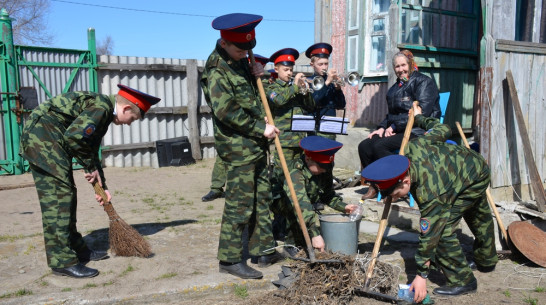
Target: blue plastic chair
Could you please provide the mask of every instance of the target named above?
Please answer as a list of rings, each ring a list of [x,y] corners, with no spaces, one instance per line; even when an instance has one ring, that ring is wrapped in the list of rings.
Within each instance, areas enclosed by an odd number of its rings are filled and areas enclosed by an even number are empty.
[[[450,93],[451,92],[449,92],[438,93],[440,97],[439,102],[441,110],[441,115],[439,119],[441,124],[443,124],[447,107],[449,101]],[[410,192],[409,197],[409,201],[410,199],[409,205],[410,207],[414,207],[414,199]],[[378,193],[377,202],[380,202],[382,197],[381,198],[381,193]],[[450,140],[445,141],[449,143],[449,141],[454,142]]]
[[[440,98],[439,102],[441,110],[440,123],[442,123],[444,122],[445,114],[447,109],[448,101],[449,103],[450,92],[442,92],[444,93],[439,93]]]

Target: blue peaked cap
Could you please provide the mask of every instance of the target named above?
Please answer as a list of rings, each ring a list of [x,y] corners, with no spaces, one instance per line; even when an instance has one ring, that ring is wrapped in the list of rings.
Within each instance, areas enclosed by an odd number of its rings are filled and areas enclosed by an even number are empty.
[[[334,155],[343,145],[342,143],[326,138],[319,136],[307,136],[300,141],[300,146],[304,151],[306,155],[315,161],[319,163],[332,163],[334,159]]]
[[[401,155],[391,155],[379,159],[373,162],[361,171],[361,175],[365,180],[374,184],[381,190],[385,190],[399,182],[405,176],[410,164],[409,158]]]

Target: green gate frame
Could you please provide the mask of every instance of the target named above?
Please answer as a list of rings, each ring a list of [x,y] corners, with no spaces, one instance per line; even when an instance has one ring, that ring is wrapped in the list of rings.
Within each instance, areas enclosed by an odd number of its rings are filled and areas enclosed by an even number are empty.
[[[1,87],[0,96],[2,100],[2,106],[0,110],[4,123],[4,135],[6,146],[6,160],[0,160],[0,175],[22,174],[28,170],[28,164],[19,154],[19,141],[23,125],[22,114],[30,111],[22,108],[19,93],[20,88],[19,73],[21,67],[27,68],[44,91],[48,98],[52,97],[51,93],[35,71],[33,67],[49,67],[72,68],[70,76],[63,88],[62,93],[69,92],[77,75],[83,69],[88,69],[89,75],[89,91],[98,92],[97,60],[95,32],[93,28],[88,29],[88,50],[80,50],[13,45],[12,20],[4,8],[0,12],[0,77]],[[37,62],[27,61],[24,57],[26,51],[80,54],[76,63]]]

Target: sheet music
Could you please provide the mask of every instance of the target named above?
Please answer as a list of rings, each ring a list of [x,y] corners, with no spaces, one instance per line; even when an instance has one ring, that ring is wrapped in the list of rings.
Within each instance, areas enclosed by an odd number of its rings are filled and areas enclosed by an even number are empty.
[[[347,134],[347,127],[349,123],[349,119],[347,118],[336,117],[328,116],[324,116],[321,118],[319,130],[321,132],[341,134]]]
[[[296,114],[292,116],[292,125],[291,130],[294,131],[314,131],[315,129],[315,121],[313,116],[311,115],[296,115]]]

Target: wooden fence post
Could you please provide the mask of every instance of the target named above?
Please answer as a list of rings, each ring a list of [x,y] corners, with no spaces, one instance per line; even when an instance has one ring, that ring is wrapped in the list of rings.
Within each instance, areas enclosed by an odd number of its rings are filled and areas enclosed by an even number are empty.
[[[188,100],[188,112],[189,134],[189,138],[191,145],[193,158],[197,160],[201,160],[202,156],[200,142],[199,119],[199,110],[198,103],[199,85],[197,60],[193,59],[186,60],[186,80]]]

